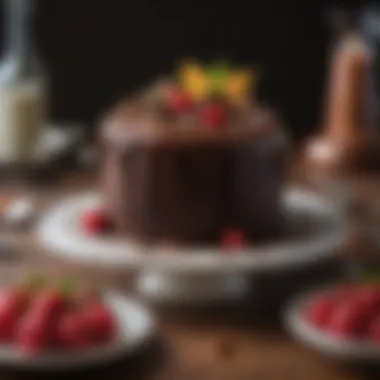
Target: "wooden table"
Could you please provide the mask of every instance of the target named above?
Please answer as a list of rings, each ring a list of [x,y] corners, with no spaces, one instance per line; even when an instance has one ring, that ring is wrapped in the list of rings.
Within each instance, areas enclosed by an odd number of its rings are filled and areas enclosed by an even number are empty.
[[[249,300],[245,300],[243,303],[206,310],[158,310],[160,318],[160,325],[157,339],[132,360],[127,360],[96,370],[69,375],[74,378],[173,380],[328,380],[358,380],[370,378],[368,374],[327,360],[294,342],[271,323],[263,323],[253,317],[258,312],[250,307]],[[64,266],[59,260],[48,258],[32,237],[30,231],[8,233],[23,250],[22,256],[27,263],[49,265]],[[84,176],[64,180],[54,187],[37,190],[41,210],[62,196],[91,186],[92,182]],[[120,286],[121,273],[108,273],[90,268],[73,268],[65,263],[67,270],[76,270],[88,277],[103,281],[114,286]],[[12,369],[5,369],[0,372],[2,380],[28,378],[32,375]],[[68,376],[54,373],[51,378],[68,378]],[[16,190],[7,188],[2,194],[8,194]]]

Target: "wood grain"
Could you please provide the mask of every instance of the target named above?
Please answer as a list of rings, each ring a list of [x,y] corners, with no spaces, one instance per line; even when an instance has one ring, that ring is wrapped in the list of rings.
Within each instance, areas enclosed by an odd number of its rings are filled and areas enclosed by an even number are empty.
[[[214,314],[225,314],[225,318],[207,318],[200,316],[191,319],[192,310],[183,309],[176,313],[157,307],[160,323],[157,342],[131,360],[125,359],[121,362],[98,370],[92,370],[70,375],[71,378],[92,379],[200,380],[365,380],[368,376],[349,367],[329,361],[293,341],[276,326],[259,326],[248,316],[243,324],[237,319],[229,320],[228,313],[220,310]],[[30,231],[7,231],[22,252],[24,264],[51,266],[73,273],[80,274],[87,279],[130,291],[130,278],[126,278],[122,271],[117,273],[89,267],[78,267],[47,256],[45,251],[38,245]],[[88,177],[72,176],[41,193],[34,189],[41,212],[63,196],[89,187],[92,182]],[[0,370],[1,379],[10,380],[29,378],[31,374],[20,373],[16,370]],[[228,306],[229,310],[235,308],[240,318],[250,300],[243,300],[242,305]],[[65,374],[51,374],[52,378],[68,378]]]

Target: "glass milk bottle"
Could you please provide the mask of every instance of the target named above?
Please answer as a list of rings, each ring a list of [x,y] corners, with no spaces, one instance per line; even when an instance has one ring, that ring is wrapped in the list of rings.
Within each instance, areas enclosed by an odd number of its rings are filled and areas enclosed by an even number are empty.
[[[0,163],[9,162],[9,163],[28,162],[36,159],[36,145],[45,124],[46,98],[46,90],[45,73],[40,62],[37,57],[33,43],[31,28],[30,24],[36,0],[3,0],[5,14],[5,48],[0,66]]]

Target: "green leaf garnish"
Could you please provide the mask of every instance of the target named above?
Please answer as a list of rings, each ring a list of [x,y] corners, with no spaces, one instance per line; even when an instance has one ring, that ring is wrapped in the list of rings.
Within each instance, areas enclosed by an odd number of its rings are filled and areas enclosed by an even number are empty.
[[[46,287],[48,282],[43,274],[34,274],[30,276],[29,276],[23,284],[24,287],[33,292],[37,292],[45,288]]]
[[[213,92],[217,94],[223,92],[227,79],[231,71],[231,65],[228,61],[222,60],[215,63],[208,68],[207,73],[210,79],[212,86]]]
[[[65,277],[61,278],[58,284],[58,288],[61,293],[66,296],[72,296],[75,292],[77,288],[77,281],[75,278],[69,277]]]
[[[380,273],[378,270],[364,269],[358,274],[358,280],[363,283],[380,283]]]

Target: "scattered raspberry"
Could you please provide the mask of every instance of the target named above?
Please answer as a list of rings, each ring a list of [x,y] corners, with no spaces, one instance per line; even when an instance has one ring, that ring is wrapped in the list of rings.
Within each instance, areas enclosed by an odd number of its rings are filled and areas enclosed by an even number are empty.
[[[350,304],[337,307],[332,313],[331,318],[327,326],[329,331],[335,335],[346,338],[350,337],[352,338],[360,336],[366,323],[361,310],[357,308],[355,304]]]
[[[43,315],[31,314],[27,314],[21,321],[18,327],[16,334],[16,339],[15,343],[17,347],[22,352],[26,354],[36,354],[40,352],[46,348],[49,343],[51,330],[47,326],[50,324],[45,319]]]
[[[76,311],[72,311],[62,315],[58,322],[57,327],[57,334],[58,338],[59,346],[68,349],[72,349],[76,350],[85,348],[90,346],[91,344],[88,327],[86,322],[83,316],[80,312]]]
[[[327,325],[336,305],[336,301],[330,296],[326,295],[322,295],[312,301],[311,305],[307,308],[306,312],[306,316],[308,320],[316,325],[321,328],[325,327]]]
[[[228,229],[223,233],[222,238],[222,245],[223,249],[228,250],[240,249],[244,247],[246,243],[246,236],[245,232],[241,229]]]
[[[16,289],[12,289],[8,291],[6,291],[2,294],[0,300],[0,341],[9,341],[14,337],[16,330],[17,325],[24,312],[26,309],[28,301],[28,297],[26,293],[22,291]]]
[[[365,309],[369,312],[372,310],[374,313],[376,310],[380,311],[380,291],[378,286],[372,285],[363,285],[356,290],[352,292],[352,298],[354,302],[356,302],[357,306]]]
[[[112,312],[102,301],[101,295],[88,288],[86,292],[80,292],[71,279],[64,278],[58,281],[64,289],[59,288],[54,281],[54,288],[44,281],[44,286],[15,288],[4,289],[0,297],[0,342],[12,345],[22,353],[28,355],[37,355],[51,349],[72,351],[89,348],[93,346],[106,343],[113,338],[116,332],[116,321]],[[28,285],[34,282],[28,281]]]
[[[380,343],[380,316],[377,316],[372,322],[369,331],[369,336],[370,340]]]
[[[371,340],[380,341],[380,288],[378,284],[358,284],[351,283],[341,286],[334,290],[321,294],[313,300],[305,312],[305,317],[318,327],[333,335],[351,339],[363,339],[367,338]]]
[[[101,233],[102,233],[109,228],[110,224],[109,220],[104,212],[100,210],[92,210],[94,211],[89,211],[84,214],[83,216],[83,220],[82,221],[85,232],[91,235],[97,235]]]
[[[33,314],[37,315],[41,315],[45,320],[57,319],[65,310],[67,306],[67,298],[58,291],[54,290],[47,290],[37,295],[33,301],[31,305],[30,310]]]
[[[115,332],[115,322],[114,317],[110,310],[104,305],[98,302],[94,302],[84,306],[83,314],[93,342],[100,343],[106,342],[112,338]]]

